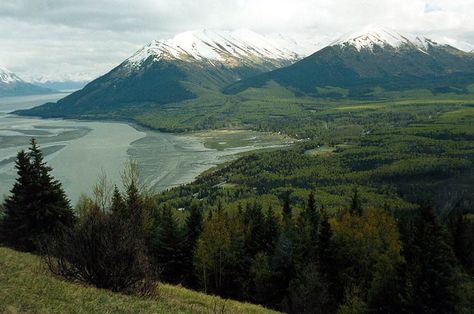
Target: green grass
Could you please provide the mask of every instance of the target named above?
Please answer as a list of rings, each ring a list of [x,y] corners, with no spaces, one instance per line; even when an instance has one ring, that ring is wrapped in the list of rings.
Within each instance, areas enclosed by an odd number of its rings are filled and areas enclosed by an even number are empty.
[[[51,275],[45,268],[38,257],[30,254],[18,252],[4,247],[0,247],[0,313],[7,313],[215,313],[275,313],[260,306],[223,299],[190,290],[177,286],[159,284],[157,296],[150,298],[144,298],[136,296],[125,295],[65,281]]]

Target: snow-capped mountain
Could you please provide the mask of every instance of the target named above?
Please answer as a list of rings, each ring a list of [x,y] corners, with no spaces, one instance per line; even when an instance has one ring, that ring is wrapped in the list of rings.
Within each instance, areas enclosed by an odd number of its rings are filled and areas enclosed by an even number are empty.
[[[0,83],[6,84],[10,84],[16,82],[22,82],[22,80],[16,75],[12,72],[7,69],[0,66]]]
[[[28,83],[24,81],[18,76],[14,73],[5,68],[0,66],[0,97],[5,96],[19,96],[50,93],[54,91],[53,90],[46,88],[41,87]]]
[[[225,88],[226,93],[237,93],[251,87],[257,88],[265,85],[268,81],[273,81],[298,92],[316,96],[331,97],[373,97],[374,91],[387,90],[394,91],[412,89],[428,89],[434,93],[445,92],[461,92],[466,91],[466,86],[474,82],[474,56],[470,53],[466,52],[444,43],[439,43],[426,37],[403,33],[388,29],[374,26],[370,26],[358,31],[341,37],[310,56],[299,61],[288,67],[239,81]]]
[[[151,58],[155,61],[164,60],[177,60],[189,62],[203,61],[207,61],[211,63],[215,61],[234,67],[244,62],[261,62],[264,60],[280,60],[289,61],[296,60],[304,56],[300,53],[304,48],[299,46],[297,43],[290,40],[277,42],[276,41],[248,30],[226,31],[204,30],[190,31],[178,34],[170,39],[153,41],[138,51],[125,62],[132,64],[139,64]]]
[[[401,33],[387,28],[371,25],[357,32],[344,35],[329,45],[331,46],[350,47],[354,48],[358,51],[365,50],[369,50],[371,51],[376,47],[399,49],[406,48],[415,48],[426,53],[430,46],[435,46],[439,44],[423,36],[406,33]]]
[[[31,114],[43,114],[47,111],[54,112],[53,116],[74,116],[88,111],[105,112],[144,105],[155,106],[197,98],[204,94],[215,93],[229,84],[241,79],[290,65],[304,56],[300,53],[306,49],[294,41],[286,40],[282,37],[277,40],[263,36],[248,30],[226,31],[202,30],[181,33],[170,39],[153,41],[145,46],[108,73],[86,85],[83,89],[74,93],[59,101],[56,105],[50,103],[48,109],[31,110]]]

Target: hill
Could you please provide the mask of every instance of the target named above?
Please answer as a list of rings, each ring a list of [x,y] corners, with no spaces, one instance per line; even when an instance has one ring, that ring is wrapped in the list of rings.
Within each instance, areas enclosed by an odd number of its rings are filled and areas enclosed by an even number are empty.
[[[44,268],[38,257],[30,254],[17,252],[0,246],[0,280],[2,287],[0,291],[0,312],[5,313],[137,313],[210,313],[214,312],[225,313],[276,313],[259,306],[227,300],[175,286],[160,284],[158,288],[159,292],[157,297],[149,299],[113,293],[107,290],[103,290],[63,281],[50,275]]]

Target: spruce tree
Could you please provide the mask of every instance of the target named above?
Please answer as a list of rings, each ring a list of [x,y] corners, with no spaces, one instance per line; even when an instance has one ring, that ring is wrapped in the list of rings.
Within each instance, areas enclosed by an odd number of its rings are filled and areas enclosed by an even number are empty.
[[[54,179],[50,173],[53,170],[44,162],[42,153],[34,139],[32,139],[30,148],[28,154],[23,151],[18,153],[17,157],[16,166],[18,177],[9,197],[5,201],[6,218],[4,220],[2,228],[2,232],[6,238],[7,243],[22,250],[33,251],[38,249],[39,242],[53,235],[63,232],[74,224],[75,218],[60,182]]]
[[[308,259],[306,258],[312,259],[316,258],[318,247],[318,230],[320,217],[319,213],[316,208],[316,204],[314,195],[311,191],[308,197],[307,205],[304,210],[302,214],[302,218],[300,224],[302,240],[301,244],[303,252],[303,259]]]
[[[264,225],[264,238],[265,252],[269,255],[273,253],[275,246],[277,240],[279,235],[279,227],[278,222],[273,209],[271,205],[270,205],[265,216]]]
[[[264,235],[265,229],[264,225],[265,223],[265,218],[260,205],[254,202],[252,206],[247,207],[244,213],[244,222],[246,227],[245,240],[245,245],[247,253],[249,257],[253,258],[258,252],[263,251],[266,246]]]
[[[362,215],[362,211],[363,211],[360,198],[359,195],[357,187],[356,189],[355,187],[353,195],[351,199],[351,203],[350,212],[353,214],[360,215],[358,216]]]
[[[112,212],[121,215],[125,215],[126,211],[126,205],[124,200],[117,186],[115,184],[112,197],[111,208]]]
[[[292,224],[292,209],[290,203],[290,198],[289,193],[285,196],[282,211],[283,218],[283,222],[285,230],[287,231],[291,228]]]
[[[415,233],[408,249],[410,254],[406,254],[408,268],[408,278],[413,288],[410,298],[409,310],[418,313],[452,313],[456,312],[456,304],[458,303],[457,284],[455,276],[456,268],[456,262],[454,254],[451,248],[446,241],[446,233],[441,226],[431,205],[427,204],[423,204],[420,208],[420,213],[415,225]]]
[[[334,311],[338,303],[342,298],[344,291],[340,288],[336,257],[335,259],[336,252],[332,238],[333,233],[329,221],[328,215],[323,205],[321,206],[320,213],[320,221],[318,237],[318,252],[319,268],[322,279],[326,282],[328,291],[327,302],[324,306],[327,311]]]
[[[197,286],[197,278],[193,271],[194,270],[193,263],[193,259],[197,241],[202,231],[203,225],[203,220],[202,209],[198,203],[193,201],[191,204],[189,216],[186,219],[186,229],[184,251],[184,264],[185,279],[188,285],[193,287]]]
[[[172,210],[169,206],[165,206],[162,210],[161,219],[154,243],[155,254],[160,270],[161,277],[164,281],[176,283],[181,282],[183,275],[184,258],[182,244],[182,236],[177,223],[173,215]]]
[[[23,151],[18,152],[15,164],[18,176],[14,185],[11,191],[11,195],[5,200],[4,207],[6,216],[1,225],[1,235],[2,241],[12,246],[16,246],[20,248],[30,241],[29,238],[30,234],[29,218],[28,208],[29,198],[29,189],[31,185],[31,167],[28,155]]]
[[[136,183],[133,179],[127,187],[127,191],[126,208],[125,214],[126,218],[130,219],[133,224],[139,226],[142,217],[141,212],[142,206],[141,197]]]

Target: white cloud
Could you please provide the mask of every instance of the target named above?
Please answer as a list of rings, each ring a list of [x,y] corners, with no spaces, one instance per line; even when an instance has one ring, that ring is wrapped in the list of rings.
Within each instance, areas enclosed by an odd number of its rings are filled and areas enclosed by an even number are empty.
[[[284,33],[318,38],[327,37],[336,37],[343,33],[352,32],[369,24],[376,24],[403,31],[418,33],[455,44],[467,46],[474,43],[474,0],[263,0],[136,0],[132,1],[120,0],[8,0],[0,2],[0,63],[27,79],[79,80],[92,79],[109,70],[150,40],[169,37],[176,33],[191,29],[209,28],[224,29],[247,28],[263,33]]]

